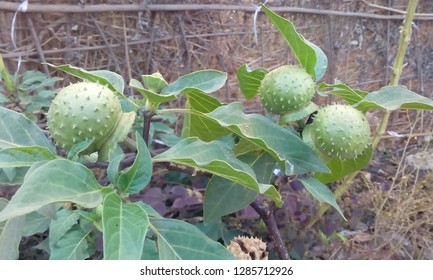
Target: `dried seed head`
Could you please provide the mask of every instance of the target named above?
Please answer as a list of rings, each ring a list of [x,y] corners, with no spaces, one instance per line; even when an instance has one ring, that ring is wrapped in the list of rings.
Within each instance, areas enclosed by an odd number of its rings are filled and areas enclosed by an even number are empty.
[[[266,250],[266,243],[261,240],[261,239],[253,237],[238,236],[233,239],[227,247],[227,248],[237,259],[242,260],[268,260],[268,253]]]

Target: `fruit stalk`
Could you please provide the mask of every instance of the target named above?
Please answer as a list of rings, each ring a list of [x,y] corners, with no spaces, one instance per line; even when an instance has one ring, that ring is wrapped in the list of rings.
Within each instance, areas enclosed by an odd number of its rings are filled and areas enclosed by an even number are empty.
[[[418,0],[410,0],[407,7],[406,17],[401,28],[401,34],[396,55],[394,62],[392,76],[389,85],[398,85],[404,64],[404,58],[411,39],[412,29],[412,23],[418,2]],[[372,145],[373,149],[376,148],[387,127],[391,111],[386,111],[384,114],[373,138]],[[334,194],[336,199],[339,199],[343,194],[347,192],[353,180],[359,172],[355,172],[345,177],[341,184],[336,190]],[[308,229],[315,224],[330,207],[327,203],[320,206],[320,207],[316,215],[307,226]]]

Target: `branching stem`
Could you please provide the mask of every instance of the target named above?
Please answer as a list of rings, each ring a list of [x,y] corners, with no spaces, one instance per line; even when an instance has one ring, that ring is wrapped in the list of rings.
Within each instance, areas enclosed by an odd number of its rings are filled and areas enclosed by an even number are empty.
[[[418,0],[410,0],[407,7],[407,13],[403,25],[400,30],[400,35],[398,47],[394,62],[392,75],[390,80],[389,85],[395,86],[398,85],[403,68],[405,55],[411,39],[412,29],[412,24],[418,2]],[[390,115],[392,111],[386,111],[383,116],[373,137],[372,146],[375,149],[385,132],[388,124]],[[336,199],[339,199],[343,194],[347,192],[353,180],[359,172],[355,172],[345,177],[341,184],[334,193]],[[331,206],[327,204],[322,204],[316,215],[307,226],[308,228],[314,225]]]

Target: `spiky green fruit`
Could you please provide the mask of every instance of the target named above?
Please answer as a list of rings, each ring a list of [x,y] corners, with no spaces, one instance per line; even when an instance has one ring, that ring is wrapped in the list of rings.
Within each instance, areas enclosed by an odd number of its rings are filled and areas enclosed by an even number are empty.
[[[333,104],[320,109],[314,119],[311,125],[312,139],[317,149],[329,157],[337,157],[343,160],[354,158],[363,152],[371,142],[371,131],[369,123],[363,113],[356,109],[348,105],[338,104]]]
[[[311,76],[302,67],[294,65],[285,65],[275,69],[266,74],[261,83],[259,90],[259,95],[264,108],[268,111],[275,114],[282,114],[308,105],[315,92],[315,84]]]
[[[76,144],[89,139],[93,139],[92,144],[82,154],[89,154],[98,151],[105,142],[109,139],[122,115],[122,111],[120,101],[112,91],[103,85],[89,82],[79,82],[68,86],[62,89],[54,99],[47,115],[47,121],[52,137],[61,148],[68,150]]]

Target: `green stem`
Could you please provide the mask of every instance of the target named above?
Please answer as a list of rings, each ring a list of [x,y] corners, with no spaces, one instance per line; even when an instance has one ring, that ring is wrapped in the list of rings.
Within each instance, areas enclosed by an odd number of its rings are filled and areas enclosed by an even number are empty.
[[[392,75],[389,84],[394,86],[398,85],[404,65],[404,59],[411,39],[412,29],[411,27],[418,1],[419,0],[410,0],[407,7],[406,17],[400,31],[401,33],[399,40],[398,48],[394,62]],[[390,115],[392,111],[386,111],[383,116],[373,138],[372,145],[373,149],[376,148],[382,136],[385,132],[388,124]],[[355,172],[345,177],[341,184],[336,190],[334,194],[336,199],[339,199],[343,194],[347,192],[353,180],[359,172]],[[331,206],[327,204],[320,205],[320,207],[316,215],[307,226],[308,229],[315,224]]]
[[[12,81],[10,74],[5,65],[2,57],[0,53],[0,71],[1,75],[6,87],[9,92],[13,92],[14,88],[14,84]]]

